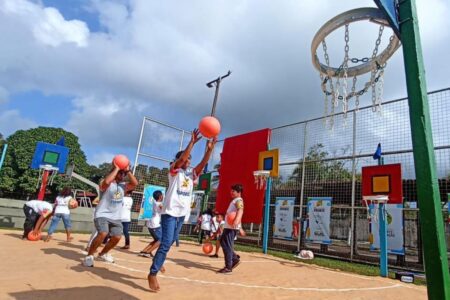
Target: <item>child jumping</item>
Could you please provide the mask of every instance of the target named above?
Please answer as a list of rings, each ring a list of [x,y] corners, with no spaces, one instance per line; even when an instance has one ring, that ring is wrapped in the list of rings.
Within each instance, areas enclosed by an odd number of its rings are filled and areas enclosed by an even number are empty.
[[[236,184],[231,187],[230,195],[232,199],[227,210],[227,215],[234,212],[236,215],[232,224],[228,224],[228,222],[225,222],[224,229],[220,242],[221,246],[223,250],[225,261],[225,267],[219,270],[218,273],[225,274],[231,273],[234,268],[237,267],[240,262],[240,256],[234,252],[234,240],[239,231],[241,227],[241,222],[244,211],[244,202],[241,197],[243,190],[242,184]]]

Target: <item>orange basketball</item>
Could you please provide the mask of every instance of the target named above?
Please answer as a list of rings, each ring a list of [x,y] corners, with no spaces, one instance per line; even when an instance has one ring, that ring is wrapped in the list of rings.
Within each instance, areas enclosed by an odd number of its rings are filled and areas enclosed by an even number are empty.
[[[202,251],[203,249],[204,254],[209,254],[213,251],[213,247],[211,243],[208,242],[208,243],[203,244]]]
[[[77,200],[72,198],[73,199],[70,199],[69,203],[69,207],[70,209],[74,209],[78,207],[78,202]]]
[[[41,238],[41,233],[37,233],[36,235],[33,231],[30,231],[27,236],[27,239],[31,241],[39,241]]]
[[[113,163],[122,170],[128,167],[129,163],[129,160],[125,155],[119,154],[115,156],[113,160]]]
[[[226,221],[229,225],[233,225],[234,221],[236,217],[236,212],[229,212],[231,213],[227,213],[226,217]]]
[[[208,138],[212,138],[218,136],[221,130],[221,126],[220,123],[217,118],[216,118],[212,116],[207,116],[203,118],[202,118],[199,124],[199,128],[200,132],[204,137]]]

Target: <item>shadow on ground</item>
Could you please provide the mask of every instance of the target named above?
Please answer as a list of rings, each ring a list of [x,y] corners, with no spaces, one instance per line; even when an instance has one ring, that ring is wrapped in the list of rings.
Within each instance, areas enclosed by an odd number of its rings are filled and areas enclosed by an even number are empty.
[[[110,287],[100,286],[93,286],[89,287],[81,287],[62,289],[40,290],[25,291],[25,292],[10,293],[10,296],[18,300],[26,300],[30,299],[37,300],[58,300],[62,299],[67,300],[84,299],[82,300],[97,299],[122,299],[137,300],[139,299],[124,292]]]

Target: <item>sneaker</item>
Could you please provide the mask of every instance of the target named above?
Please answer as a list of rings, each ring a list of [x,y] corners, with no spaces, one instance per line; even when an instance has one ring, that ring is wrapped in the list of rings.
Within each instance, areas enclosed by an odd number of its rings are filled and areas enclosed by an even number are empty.
[[[218,254],[212,254],[214,255],[210,255],[209,257],[214,258],[218,258],[219,257]]]
[[[100,254],[98,255],[98,259],[105,261],[105,262],[114,263],[114,258],[110,255],[107,253],[103,254]]]
[[[232,265],[232,269],[236,268],[240,263],[240,256],[237,256],[237,259],[233,261]]]
[[[225,267],[223,268],[218,271],[217,272],[217,273],[224,274],[231,274],[232,272],[233,271]]]
[[[153,257],[152,254],[148,253],[143,253],[142,256],[148,258],[152,258]]]
[[[93,255],[90,255],[86,256],[83,260],[83,262],[82,262],[84,266],[89,267],[93,267],[94,265],[94,259]]]

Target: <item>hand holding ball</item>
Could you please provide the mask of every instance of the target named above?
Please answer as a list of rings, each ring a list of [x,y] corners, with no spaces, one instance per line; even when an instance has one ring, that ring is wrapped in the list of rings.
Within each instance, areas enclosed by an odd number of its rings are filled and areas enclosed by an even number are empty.
[[[116,155],[113,160],[113,164],[115,164],[118,168],[122,170],[126,169],[129,165],[129,160],[125,155],[119,154],[120,155]]]
[[[72,198],[71,200],[70,198],[69,204],[69,208],[72,209],[76,209],[78,206],[78,202],[77,200]]]
[[[236,217],[236,212],[229,212],[231,213],[227,213],[226,218],[226,222],[231,226],[232,226]]]
[[[221,128],[220,121],[219,123],[218,119],[212,116],[207,116],[203,118],[202,118],[199,124],[199,129],[201,134],[205,137],[209,139],[209,138],[213,138],[219,135]]]
[[[30,231],[27,236],[27,239],[31,241],[39,241],[41,238],[41,234],[40,232],[36,233],[34,231]]]

